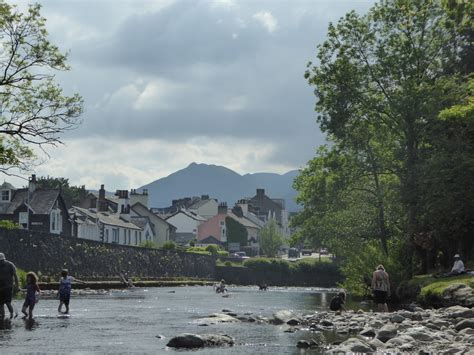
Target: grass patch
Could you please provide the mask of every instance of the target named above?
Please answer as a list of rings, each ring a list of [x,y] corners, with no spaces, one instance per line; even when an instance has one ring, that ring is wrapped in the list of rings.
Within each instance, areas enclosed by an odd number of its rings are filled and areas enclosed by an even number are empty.
[[[417,286],[420,288],[420,292],[418,296],[418,301],[424,303],[437,302],[435,301],[442,298],[443,293],[445,289],[454,284],[465,284],[470,287],[474,289],[474,277],[471,275],[464,275],[456,276],[445,278],[440,279],[431,277],[431,275],[423,275],[414,277],[410,282],[415,286]]]

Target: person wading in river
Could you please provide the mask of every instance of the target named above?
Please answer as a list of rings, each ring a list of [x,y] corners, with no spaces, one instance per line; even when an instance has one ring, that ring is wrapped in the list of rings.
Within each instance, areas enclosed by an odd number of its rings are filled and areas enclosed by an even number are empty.
[[[376,269],[373,273],[371,287],[373,291],[375,303],[377,304],[377,310],[380,312],[388,312],[387,299],[390,295],[390,286],[389,275],[385,270],[383,265],[378,265]]]
[[[13,293],[19,291],[19,285],[18,278],[15,265],[9,261],[6,260],[4,253],[0,253],[0,318],[2,322],[5,317],[5,311],[4,306],[6,305],[10,313],[10,320],[14,315],[13,308],[11,304]]]

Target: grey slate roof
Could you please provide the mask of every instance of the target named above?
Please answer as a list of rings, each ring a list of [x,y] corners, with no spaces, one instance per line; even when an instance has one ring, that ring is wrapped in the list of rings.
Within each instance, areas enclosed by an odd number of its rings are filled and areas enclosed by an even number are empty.
[[[12,199],[9,204],[2,204],[0,207],[0,213],[5,214],[13,214],[18,208],[24,204],[28,204],[33,212],[36,214],[44,214],[49,215],[55,203],[59,196],[60,192],[58,189],[48,189],[38,188],[32,193],[28,199],[28,189],[20,189],[15,191]]]
[[[174,240],[177,244],[184,245],[188,244],[188,243],[196,238],[196,235],[192,233],[181,233],[177,232],[175,235],[175,240]]]
[[[0,184],[0,190],[16,190],[16,188],[12,185],[9,183],[5,181],[4,182],[1,186]]]

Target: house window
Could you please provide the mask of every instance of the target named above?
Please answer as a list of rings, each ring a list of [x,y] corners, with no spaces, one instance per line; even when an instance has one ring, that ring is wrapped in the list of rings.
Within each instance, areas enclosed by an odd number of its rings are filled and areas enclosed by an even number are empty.
[[[109,230],[107,229],[105,229],[105,242],[108,243],[109,241]]]
[[[139,243],[141,243],[142,239],[142,233],[140,230],[139,235]]]
[[[50,232],[53,233],[57,234],[61,233],[62,229],[62,223],[61,214],[60,210],[56,209],[54,210],[52,210],[50,216]]]
[[[8,190],[2,190],[1,193],[1,201],[10,201],[10,191]]]
[[[114,228],[113,230],[112,228],[112,243],[119,243],[119,229]]]
[[[19,212],[19,223],[22,229],[27,229],[28,227],[28,212]]]
[[[138,245],[138,242],[137,233],[135,233],[135,245]]]
[[[131,244],[131,230],[128,230],[128,244]]]

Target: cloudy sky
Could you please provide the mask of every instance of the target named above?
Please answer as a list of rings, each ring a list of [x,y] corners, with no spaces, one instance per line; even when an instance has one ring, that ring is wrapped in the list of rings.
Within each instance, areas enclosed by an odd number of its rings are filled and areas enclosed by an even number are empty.
[[[303,77],[307,61],[316,59],[316,45],[324,40],[329,21],[335,21],[352,9],[364,14],[374,1],[367,0],[271,0],[266,1],[236,0],[185,0],[181,1],[99,0],[45,0],[41,2],[51,40],[70,55],[71,71],[57,74],[57,79],[67,93],[79,92],[85,100],[84,122],[79,128],[64,137],[65,145],[50,151],[51,158],[35,170],[38,175],[69,177],[71,183],[94,189],[104,182],[108,190],[138,187],[183,168],[192,162],[223,165],[240,173],[265,172],[283,172],[301,167],[313,156],[317,146],[325,142],[315,122],[313,89],[309,87]],[[23,8],[27,2],[6,0]],[[25,183],[18,179],[17,186]]]

